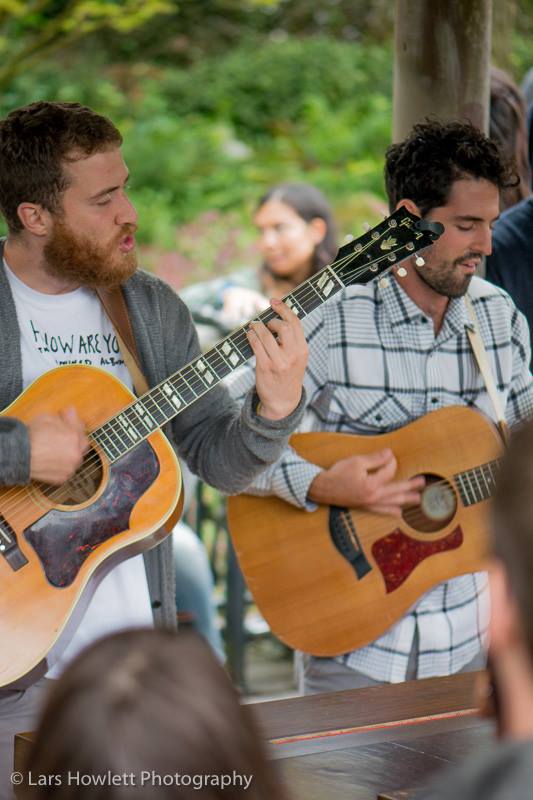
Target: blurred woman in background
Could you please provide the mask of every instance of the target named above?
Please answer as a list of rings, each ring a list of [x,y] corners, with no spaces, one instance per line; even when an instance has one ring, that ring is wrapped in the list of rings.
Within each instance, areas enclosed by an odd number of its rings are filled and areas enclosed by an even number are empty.
[[[245,269],[228,276],[189,286],[179,292],[191,311],[204,350],[268,307],[270,298],[281,298],[333,260],[337,251],[335,230],[330,206],[323,194],[310,184],[284,183],[274,187],[260,198],[254,216],[254,222],[258,231],[258,248],[263,260],[259,268]],[[222,644],[216,623],[212,596],[213,584],[208,557],[202,541],[190,527],[181,521],[174,529],[173,541],[178,619],[190,622],[209,642],[219,657],[223,658]],[[190,485],[186,496],[190,496],[194,487]]]
[[[189,307],[199,330],[201,344],[205,348],[268,307],[269,298],[280,298],[289,293],[298,285],[332,261],[336,254],[336,237],[330,204],[317,188],[307,184],[283,183],[274,187],[261,197],[255,211],[254,222],[258,231],[257,245],[263,259],[259,268],[245,269],[227,276],[187,287],[180,292],[180,296]]]

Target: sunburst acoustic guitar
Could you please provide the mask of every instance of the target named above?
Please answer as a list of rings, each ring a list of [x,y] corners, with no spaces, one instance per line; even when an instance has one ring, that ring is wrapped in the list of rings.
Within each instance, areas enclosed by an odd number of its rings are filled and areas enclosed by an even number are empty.
[[[91,447],[77,473],[60,488],[37,483],[0,490],[0,686],[11,685],[41,667],[48,651],[76,620],[101,576],[119,561],[155,546],[166,534],[161,527],[172,514],[181,492],[180,470],[173,449],[160,429],[248,359],[252,354],[243,326],[138,399],[119,381],[105,371],[85,366],[64,366],[45,373],[2,413],[28,423],[36,416],[74,406],[89,432]],[[341,248],[334,261],[283,299],[302,318],[348,284],[368,281],[386,271],[391,265],[431,245],[444,229],[441,225],[422,220],[400,209],[372,230]],[[275,316],[270,308],[258,317],[266,323]]]
[[[423,475],[426,481],[420,506],[405,508],[400,518],[332,506],[321,506],[313,512],[303,511],[275,497],[240,495],[228,499],[228,519],[230,531],[243,574],[258,606],[274,633],[290,646],[318,656],[333,656],[356,649],[376,639],[404,615],[423,593],[449,578],[482,569],[488,548],[488,504],[503,443],[498,432],[483,414],[465,406],[452,406],[431,413],[392,433],[374,436],[333,433],[304,433],[291,436],[291,445],[303,458],[326,469],[342,458],[392,448],[398,463],[398,480]]]

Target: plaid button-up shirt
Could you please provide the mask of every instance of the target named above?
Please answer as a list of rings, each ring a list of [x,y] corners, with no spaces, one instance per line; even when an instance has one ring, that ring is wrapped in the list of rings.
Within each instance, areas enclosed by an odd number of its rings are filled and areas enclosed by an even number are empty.
[[[430,411],[450,405],[472,405],[494,419],[495,414],[468,340],[466,329],[471,324],[463,297],[450,300],[440,332],[435,336],[433,324],[392,277],[386,287],[376,283],[348,288],[311,314],[304,322],[309,346],[309,362],[305,382],[309,405],[304,431],[328,431],[374,435],[397,429]],[[488,622],[488,592],[485,572],[457,577],[433,588],[397,623],[372,644],[340,657],[346,665],[380,681],[399,682],[405,680],[408,660],[416,630],[419,637],[417,675],[421,678],[457,672],[479,652]],[[512,425],[533,414],[533,383],[529,369],[530,349],[528,325],[507,294],[483,280],[473,278],[469,291],[508,424]],[[307,462],[288,447],[284,456],[257,479],[250,491],[256,494],[275,494],[290,503],[311,510],[315,507],[307,501],[307,490],[320,468]],[[235,375],[229,390],[237,397],[254,381],[249,366]]]

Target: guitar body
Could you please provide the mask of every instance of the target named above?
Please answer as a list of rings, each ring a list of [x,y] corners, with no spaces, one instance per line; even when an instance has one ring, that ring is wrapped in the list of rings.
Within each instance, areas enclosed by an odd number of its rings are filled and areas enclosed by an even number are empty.
[[[7,487],[0,491],[0,675],[0,686],[12,685],[41,664],[47,653],[63,633],[71,627],[86,607],[97,583],[111,568],[124,559],[147,550],[159,543],[167,534],[161,527],[180,507],[181,479],[177,458],[165,435],[157,430],[112,464],[97,445],[89,452],[74,481],[59,488],[33,483],[27,486]],[[73,405],[89,431],[94,430],[136,399],[126,386],[104,370],[78,365],[60,367],[44,374],[2,413],[29,423],[40,414],[54,414]]]
[[[43,672],[45,656],[60,637],[66,643],[97,582],[118,561],[156,545],[165,535],[160,526],[175,522],[181,510],[181,478],[176,455],[160,429],[253,355],[243,326],[137,399],[122,383],[103,370],[85,366],[62,366],[43,375],[2,413],[28,423],[41,414],[54,414],[74,405],[94,444],[74,476],[59,488],[36,485],[0,489],[0,687],[30,681]],[[445,230],[439,222],[423,220],[401,207],[375,228],[340,248],[334,261],[302,283],[282,300],[302,318],[344,287],[373,280],[395,265],[432,245]],[[256,317],[266,324],[279,315],[270,307]]]
[[[243,574],[258,606],[276,636],[290,646],[318,656],[336,656],[372,642],[398,621],[427,590],[453,577],[482,569],[488,550],[488,500],[465,505],[452,476],[499,458],[502,443],[496,429],[482,414],[467,407],[455,406],[435,411],[394,432],[374,437],[332,433],[295,434],[290,443],[303,458],[325,468],[353,454],[367,454],[390,446],[398,461],[398,480],[425,474],[427,482],[422,508],[405,509],[402,518],[321,506],[314,512],[305,512],[275,497],[236,496],[229,499],[228,518],[231,535]]]

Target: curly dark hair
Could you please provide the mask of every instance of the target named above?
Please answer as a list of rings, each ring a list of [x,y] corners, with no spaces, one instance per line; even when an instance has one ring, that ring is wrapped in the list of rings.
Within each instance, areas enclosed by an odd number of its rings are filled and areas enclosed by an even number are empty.
[[[452,121],[446,123],[431,119],[415,125],[412,131],[404,141],[391,145],[386,151],[385,180],[390,209],[394,210],[401,199],[411,199],[418,207],[424,216],[432,209],[446,204],[452,184],[457,180],[466,177],[488,180],[501,190],[516,185],[519,181],[513,160],[505,157],[498,145],[483,134],[478,128],[467,122]]]
[[[61,196],[69,184],[63,169],[64,162],[86,157],[109,148],[121,146],[122,135],[109,119],[80,104],[39,101],[11,111],[5,119],[0,121],[0,211],[4,217],[11,233],[21,232],[23,226],[17,212],[20,202],[30,202],[39,204],[52,213],[57,213],[61,207]]]

